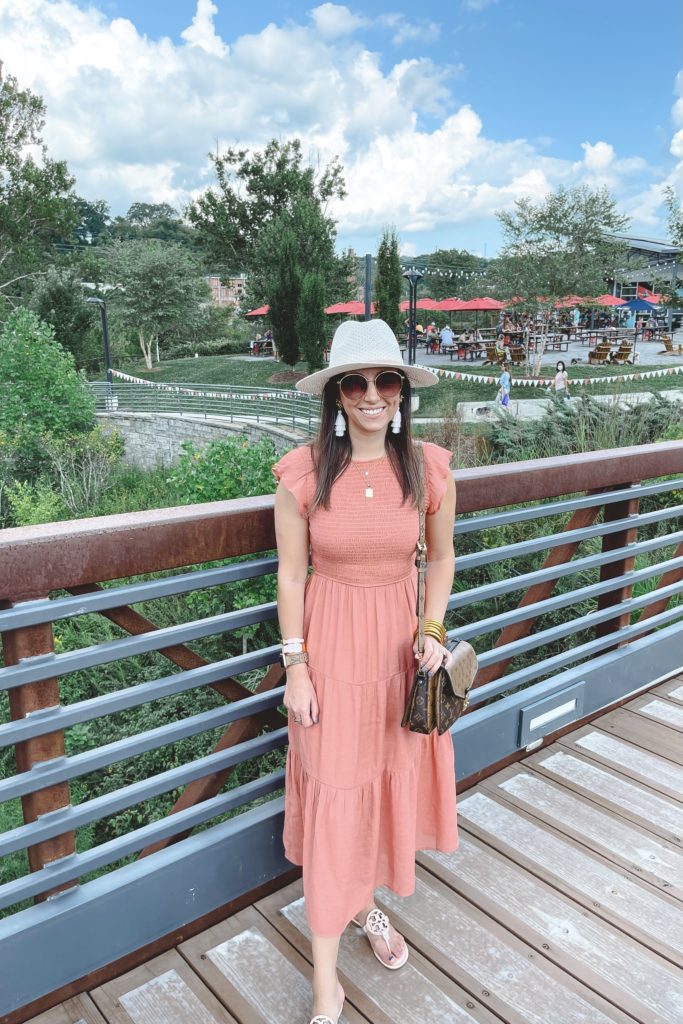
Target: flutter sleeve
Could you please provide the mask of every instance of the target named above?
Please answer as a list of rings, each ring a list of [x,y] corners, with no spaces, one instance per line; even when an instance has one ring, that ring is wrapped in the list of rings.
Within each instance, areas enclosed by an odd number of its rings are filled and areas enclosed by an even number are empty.
[[[447,480],[450,473],[449,467],[452,456],[450,451],[432,443],[427,442],[423,443],[426,478],[426,514],[435,514],[439,509],[446,490]]]
[[[305,445],[287,453],[272,467],[272,471],[277,481],[282,483],[295,497],[299,513],[303,518],[307,518],[309,506],[314,490],[314,469],[311,451],[309,446]]]

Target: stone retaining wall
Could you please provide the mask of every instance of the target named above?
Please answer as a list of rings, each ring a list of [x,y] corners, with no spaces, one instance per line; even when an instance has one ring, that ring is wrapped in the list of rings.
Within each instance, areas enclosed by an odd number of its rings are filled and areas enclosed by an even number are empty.
[[[306,441],[303,434],[282,428],[273,424],[234,420],[217,416],[201,416],[186,414],[114,412],[110,413],[98,413],[98,421],[120,432],[125,442],[125,461],[144,469],[154,469],[160,465],[169,466],[182,455],[182,442],[190,440],[196,448],[201,448],[212,441],[221,440],[238,435],[245,435],[251,442],[267,436],[271,441],[279,454]]]

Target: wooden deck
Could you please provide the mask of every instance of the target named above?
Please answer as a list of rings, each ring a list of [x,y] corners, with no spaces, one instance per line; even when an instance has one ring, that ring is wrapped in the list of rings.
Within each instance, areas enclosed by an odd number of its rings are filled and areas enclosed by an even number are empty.
[[[456,854],[419,854],[415,895],[403,900],[382,888],[377,899],[409,941],[411,953],[407,966],[392,974],[377,963],[364,936],[353,925],[346,930],[340,946],[339,969],[347,999],[341,1021],[347,1024],[462,1024],[492,1022],[511,1024],[600,1024],[637,1021],[646,1024],[682,1024],[683,1015],[683,676],[678,676],[463,793],[459,801],[460,846]],[[308,1024],[310,1003],[311,954],[300,880],[140,967],[33,1019],[33,1024]]]

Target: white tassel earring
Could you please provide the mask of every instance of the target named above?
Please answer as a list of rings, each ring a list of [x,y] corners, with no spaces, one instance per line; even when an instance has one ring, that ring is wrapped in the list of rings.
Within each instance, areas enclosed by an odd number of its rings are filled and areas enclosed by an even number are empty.
[[[342,412],[341,406],[340,406],[337,413],[335,420],[335,433],[337,437],[341,437],[345,434],[346,430],[346,421]]]
[[[397,434],[401,432],[402,417],[400,409],[400,405],[397,409],[395,414],[391,421],[391,429],[392,433]]]

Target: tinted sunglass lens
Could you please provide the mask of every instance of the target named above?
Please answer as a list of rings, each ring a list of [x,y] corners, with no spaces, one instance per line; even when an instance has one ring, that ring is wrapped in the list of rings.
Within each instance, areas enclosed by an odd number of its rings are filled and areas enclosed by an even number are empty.
[[[359,374],[351,374],[344,377],[340,383],[340,388],[344,396],[354,401],[364,395],[367,389],[367,382],[365,377]]]
[[[376,379],[376,386],[377,390],[383,397],[390,398],[397,396],[400,392],[402,387],[403,379],[401,375],[392,371],[386,371],[379,374]]]

